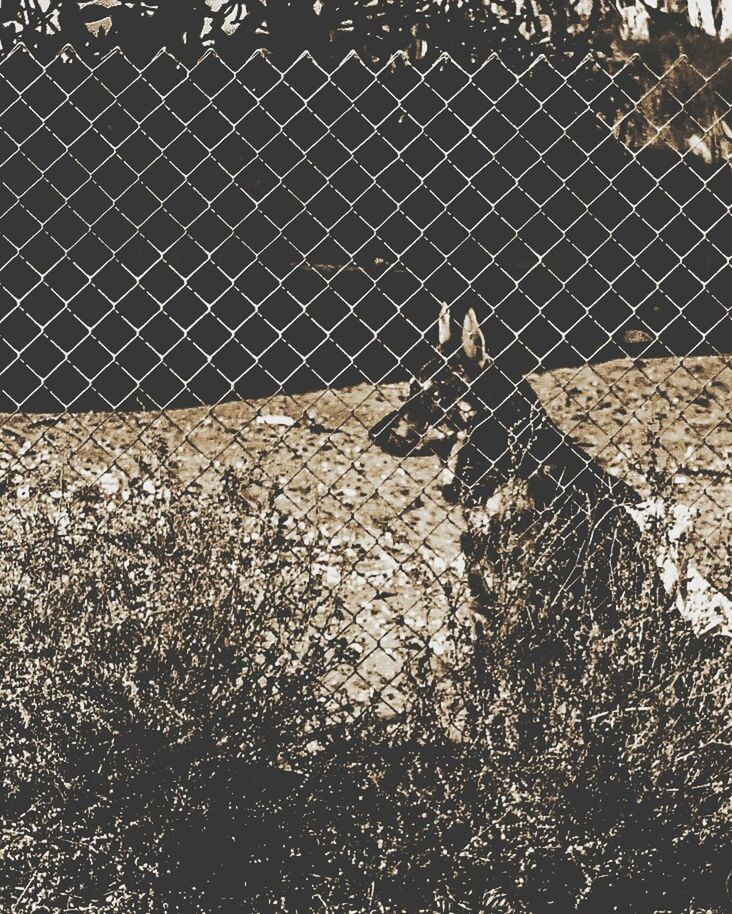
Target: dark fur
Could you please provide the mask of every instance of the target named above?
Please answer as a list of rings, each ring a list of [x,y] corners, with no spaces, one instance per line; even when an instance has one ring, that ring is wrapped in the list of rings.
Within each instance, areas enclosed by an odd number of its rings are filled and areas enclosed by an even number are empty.
[[[550,418],[530,384],[524,378],[515,378],[491,358],[478,363],[459,348],[442,349],[412,384],[405,404],[373,427],[370,438],[387,451],[404,457],[438,451],[443,457],[463,439],[457,451],[454,478],[444,494],[463,505],[466,527],[462,540],[467,575],[481,629],[503,627],[502,635],[527,639],[538,657],[552,654],[579,614],[605,627],[614,625],[619,568],[623,567],[623,588],[640,589],[649,579],[658,580],[654,564],[638,554],[639,529],[624,506],[637,504],[641,497],[628,485],[604,471],[576,441],[562,432]],[[527,567],[527,556],[537,556],[529,574],[516,574]]]

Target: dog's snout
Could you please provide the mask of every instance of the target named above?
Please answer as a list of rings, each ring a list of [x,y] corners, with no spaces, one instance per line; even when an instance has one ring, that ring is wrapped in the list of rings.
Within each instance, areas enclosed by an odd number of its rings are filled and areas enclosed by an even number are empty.
[[[373,443],[382,446],[387,439],[393,434],[393,427],[398,418],[398,412],[394,411],[383,418],[372,427],[369,432],[369,437]]]
[[[419,442],[419,435],[415,433],[398,410],[389,414],[372,427],[369,434],[371,441],[386,452],[398,456],[405,456],[413,453]]]

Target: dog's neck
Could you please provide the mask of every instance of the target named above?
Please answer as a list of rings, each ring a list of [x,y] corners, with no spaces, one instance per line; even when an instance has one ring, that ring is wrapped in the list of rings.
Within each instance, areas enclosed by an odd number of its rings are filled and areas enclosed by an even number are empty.
[[[475,445],[480,447],[481,453],[503,473],[521,477],[532,474],[536,463],[540,462],[564,442],[566,437],[551,420],[532,386],[523,378],[515,379],[494,368],[477,378],[473,390],[474,395],[485,408],[485,415],[478,417],[468,437]]]
[[[486,372],[474,382],[473,393],[485,407],[485,416],[479,416],[460,444],[454,466],[455,488],[462,502],[476,504],[490,498],[497,487],[513,479],[545,479],[548,490],[560,494],[562,487],[569,487],[594,499],[610,497],[631,503],[638,500],[637,493],[621,481],[609,476],[573,438],[559,429],[546,411],[533,387],[525,379],[513,380],[505,375],[498,377],[492,372]]]

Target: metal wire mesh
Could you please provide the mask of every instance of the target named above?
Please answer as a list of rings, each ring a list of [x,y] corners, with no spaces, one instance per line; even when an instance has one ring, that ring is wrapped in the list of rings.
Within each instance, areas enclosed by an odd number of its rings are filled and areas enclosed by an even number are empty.
[[[661,462],[702,518],[699,536],[718,565],[726,562],[731,434],[729,305],[732,185],[726,160],[727,66],[704,76],[683,59],[661,76],[634,60],[609,73],[589,59],[563,68],[542,58],[516,73],[495,55],[470,71],[444,56],[424,69],[397,58],[375,71],[353,54],[328,71],[306,55],[282,70],[261,53],[234,67],[211,51],[189,68],[163,51],[145,65],[131,63],[120,50],[90,63],[68,50],[44,63],[20,45],[0,63],[0,186],[2,475],[8,497],[26,497],[28,482],[61,475],[67,491],[95,483],[115,498],[139,470],[139,457],[160,447],[183,481],[211,490],[228,467],[261,475],[278,488],[284,508],[322,529],[333,549],[322,561],[345,612],[342,633],[361,658],[333,684],[359,699],[377,692],[385,707],[398,709],[406,655],[428,643],[438,662],[448,662],[447,615],[460,600],[462,515],[440,496],[440,461],[394,460],[369,443],[366,431],[402,394],[401,382],[419,367],[430,348],[439,301],[478,310],[491,353],[532,379],[554,419],[608,466],[646,492],[649,455]]]

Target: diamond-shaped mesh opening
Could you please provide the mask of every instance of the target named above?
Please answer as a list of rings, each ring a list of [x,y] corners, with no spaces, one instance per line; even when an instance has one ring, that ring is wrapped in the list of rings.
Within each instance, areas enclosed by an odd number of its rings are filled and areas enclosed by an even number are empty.
[[[14,156],[7,160],[3,166],[3,183],[12,192],[14,196],[18,197],[35,184],[41,176],[41,170],[32,162],[29,157],[20,152],[16,152]]]
[[[327,180],[311,162],[305,160],[297,163],[289,171],[286,177],[285,182],[288,190],[301,206],[307,205],[312,197],[326,186]]]
[[[48,74],[43,74],[23,91],[23,100],[38,116],[45,119],[65,101],[65,94]]]
[[[166,96],[185,80],[185,70],[169,53],[163,53],[156,56],[154,60],[145,66],[141,71],[142,78],[147,82],[161,95]]]
[[[192,186],[184,185],[179,188],[166,200],[165,209],[181,226],[188,227],[207,209],[207,202]]]
[[[59,245],[45,232],[38,232],[24,247],[24,257],[28,264],[39,273],[45,273],[58,261],[64,258],[64,249]]]
[[[64,204],[64,198],[45,178],[41,178],[32,185],[28,190],[23,193],[21,200],[23,207],[33,216],[41,222],[45,222],[59,210]]]
[[[214,102],[217,110],[231,123],[237,125],[257,104],[256,99],[239,80],[231,76],[230,81],[215,94]]]
[[[163,103],[158,92],[147,82],[142,79],[136,79],[118,96],[120,104],[138,123],[147,117]]]
[[[136,235],[125,244],[117,254],[117,260],[131,273],[137,277],[142,276],[159,258],[158,251],[144,238],[140,235]]]
[[[45,171],[46,178],[65,198],[69,197],[88,180],[88,172],[70,156],[66,156],[59,159]]]
[[[185,182],[185,176],[179,167],[171,161],[163,157],[156,157],[140,174],[140,183],[144,183],[147,188],[160,200],[164,200]]]
[[[129,86],[140,78],[139,71],[124,55],[120,50],[116,49],[103,60],[95,69],[95,75],[98,81],[109,91],[116,96],[120,95]]]
[[[115,104],[115,96],[103,85],[93,77],[88,77],[70,94],[69,101],[80,114],[89,120],[94,120],[106,113],[108,109],[113,109]],[[101,133],[108,124],[126,120],[124,109],[117,108],[116,113],[110,114],[107,119],[101,120],[99,124]]]
[[[170,92],[166,95],[165,102],[166,106],[177,119],[184,124],[189,124],[195,117],[209,108],[210,103],[205,94],[189,81],[182,81]]]
[[[160,107],[150,114],[141,125],[146,137],[161,150],[167,147],[185,131],[185,125],[165,107]]]
[[[138,178],[134,170],[125,163],[119,155],[114,155],[96,170],[93,177],[95,182],[101,186],[110,197],[115,198],[120,197],[125,191],[136,183]]]
[[[34,134],[42,125],[42,119],[20,98],[0,114],[0,124],[7,135],[17,144],[21,144]]]
[[[191,71],[190,77],[197,87],[209,98],[220,93],[233,79],[233,74],[220,57],[213,52],[209,52],[202,57]]]
[[[231,123],[220,113],[209,105],[190,122],[189,127],[192,134],[210,150],[224,139],[232,131]]]
[[[15,50],[6,56],[0,63],[0,74],[18,93],[22,92],[31,86],[35,80],[42,76],[43,71],[41,66],[23,46],[18,46]]]

